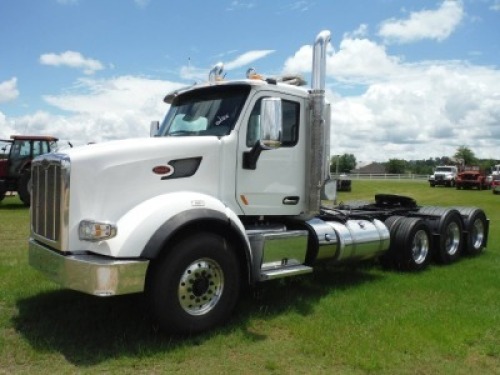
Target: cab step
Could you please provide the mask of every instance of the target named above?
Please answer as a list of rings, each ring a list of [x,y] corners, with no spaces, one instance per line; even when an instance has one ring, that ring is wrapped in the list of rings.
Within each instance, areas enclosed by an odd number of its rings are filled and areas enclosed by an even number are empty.
[[[288,265],[279,267],[275,267],[267,269],[261,269],[261,275],[260,280],[264,281],[293,276],[304,274],[312,273],[313,269],[314,268],[300,264],[298,265]]]

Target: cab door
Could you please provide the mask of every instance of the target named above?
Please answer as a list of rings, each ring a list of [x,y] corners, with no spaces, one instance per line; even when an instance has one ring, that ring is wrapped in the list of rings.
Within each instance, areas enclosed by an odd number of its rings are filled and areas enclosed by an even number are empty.
[[[306,114],[305,99],[291,95],[277,95],[273,92],[260,92],[251,99],[249,109],[244,113],[239,133],[238,148],[238,157],[236,177],[236,200],[245,215],[298,215],[304,211],[305,197],[305,171],[306,159],[305,150],[306,138],[305,119]],[[249,152],[259,139],[260,123],[260,107],[262,98],[280,97],[282,105],[282,124],[283,130],[281,147],[273,150],[264,150],[260,153],[254,169],[247,168],[244,162],[244,154]]]

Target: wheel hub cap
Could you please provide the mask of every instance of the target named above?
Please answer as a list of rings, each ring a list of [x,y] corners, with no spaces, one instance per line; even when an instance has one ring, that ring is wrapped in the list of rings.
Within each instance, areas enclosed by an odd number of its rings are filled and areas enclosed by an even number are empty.
[[[458,251],[460,243],[460,229],[457,223],[453,222],[447,227],[446,240],[445,247],[446,251],[449,255],[453,255]]]
[[[428,234],[423,230],[419,230],[415,235],[412,245],[412,252],[414,261],[418,264],[422,264],[426,259],[428,255],[429,247]]]
[[[480,248],[483,242],[484,238],[484,229],[483,222],[479,219],[474,222],[474,223],[471,234],[473,247],[476,249]]]
[[[207,313],[213,309],[217,304],[221,297],[224,285],[224,278],[220,267],[218,263],[211,259],[199,259],[188,266],[181,276],[178,288],[178,294],[180,305],[185,311],[191,315],[202,315]]]

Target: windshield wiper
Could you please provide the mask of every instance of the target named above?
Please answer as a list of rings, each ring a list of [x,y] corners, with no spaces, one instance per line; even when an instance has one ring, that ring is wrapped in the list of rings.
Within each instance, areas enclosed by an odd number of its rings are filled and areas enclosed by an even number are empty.
[[[169,136],[179,136],[186,135],[199,134],[199,132],[197,131],[179,130],[166,134]]]

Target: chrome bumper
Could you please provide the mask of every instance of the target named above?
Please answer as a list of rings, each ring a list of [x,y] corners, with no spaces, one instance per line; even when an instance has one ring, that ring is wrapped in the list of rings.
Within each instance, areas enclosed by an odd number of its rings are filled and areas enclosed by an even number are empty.
[[[98,296],[109,296],[139,292],[143,291],[149,260],[118,260],[95,255],[84,254],[78,255],[64,255],[48,248],[30,238],[29,245],[29,264],[47,277],[65,288],[71,289]]]

